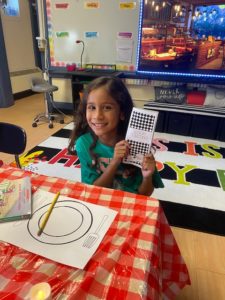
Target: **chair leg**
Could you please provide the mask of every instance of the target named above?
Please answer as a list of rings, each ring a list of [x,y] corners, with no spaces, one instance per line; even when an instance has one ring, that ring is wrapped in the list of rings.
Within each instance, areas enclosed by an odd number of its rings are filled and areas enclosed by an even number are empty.
[[[16,164],[18,168],[22,169],[22,167],[20,163],[20,160],[18,155],[15,155],[15,158]]]
[[[39,122],[45,122],[49,124],[48,126],[49,128],[53,128],[53,121],[57,121],[62,124],[64,124],[64,118],[63,114],[59,111],[59,114],[56,114],[49,112],[48,101],[52,104],[53,104],[53,98],[52,93],[45,93],[44,97],[45,99],[45,113],[38,114],[34,119],[32,125],[33,127],[37,127]],[[53,107],[55,106],[53,105],[52,105]]]
[[[51,121],[49,115],[46,115],[46,113],[40,113],[42,114],[38,114],[34,119],[32,125],[33,127],[37,127],[39,122],[45,123],[49,123],[49,128],[53,128],[53,126],[52,119]]]
[[[53,95],[52,93],[48,93],[48,98],[45,99],[47,99],[46,102],[47,107],[46,110],[48,113],[48,115],[51,121],[55,121],[61,123],[59,124],[64,124],[64,116],[62,112],[55,107],[53,99]],[[52,108],[55,108],[58,112],[59,113],[55,113],[49,112],[48,103],[48,102],[50,103]]]

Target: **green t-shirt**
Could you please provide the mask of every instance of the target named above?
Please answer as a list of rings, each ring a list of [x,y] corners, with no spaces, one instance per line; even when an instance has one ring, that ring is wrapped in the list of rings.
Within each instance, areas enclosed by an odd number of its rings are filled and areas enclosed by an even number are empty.
[[[81,178],[83,183],[91,184],[102,174],[107,167],[113,157],[114,152],[114,148],[103,144],[98,140],[95,149],[94,147],[94,152],[98,158],[98,163],[96,167],[92,167],[92,160],[89,149],[91,144],[93,143],[93,139],[90,133],[86,133],[78,138],[75,145],[75,148],[80,161],[81,167]],[[138,193],[138,189],[142,181],[142,173],[140,168],[126,164],[121,163],[115,175],[113,184],[112,188],[126,191],[134,193]],[[156,169],[153,175],[153,184],[155,188],[164,187],[163,183],[157,169]]]

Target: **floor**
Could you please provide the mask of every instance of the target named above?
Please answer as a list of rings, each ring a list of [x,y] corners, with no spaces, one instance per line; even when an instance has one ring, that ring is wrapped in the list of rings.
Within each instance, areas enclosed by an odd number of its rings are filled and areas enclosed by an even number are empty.
[[[176,299],[177,300],[221,300],[225,299],[225,243],[225,237],[217,236],[179,228],[171,227],[184,259],[188,267],[190,274],[192,284],[184,288]],[[49,129],[47,124],[45,123],[35,128],[32,127],[32,120],[37,113],[44,111],[44,101],[42,95],[38,94],[15,101],[15,105],[8,108],[0,108],[0,120],[20,125],[26,130],[28,138],[27,145],[27,150],[32,148],[66,125],[55,123],[53,129]],[[12,161],[12,156],[3,154],[1,152],[0,157],[4,162],[8,163]],[[68,123],[72,120],[72,116],[67,116],[64,121]]]
[[[45,107],[44,100],[42,94],[37,94],[15,101],[15,105],[7,108],[0,108],[0,121],[5,122],[13,123],[19,125],[25,129],[28,137],[26,151],[32,148],[47,138],[54,133],[66,125],[54,122],[54,127],[50,130],[47,123],[42,123],[36,128],[32,127],[33,120],[36,115],[40,113],[45,112]],[[7,163],[11,161],[13,157],[1,153],[1,159]],[[64,123],[70,123],[72,120],[72,116],[68,116],[64,119]]]

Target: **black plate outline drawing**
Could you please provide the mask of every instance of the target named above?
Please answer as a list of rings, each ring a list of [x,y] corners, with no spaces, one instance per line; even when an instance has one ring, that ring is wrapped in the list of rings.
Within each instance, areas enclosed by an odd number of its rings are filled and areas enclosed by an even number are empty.
[[[50,203],[43,205],[33,212],[32,216],[27,223],[27,229],[30,235],[36,240],[44,244],[55,245],[63,245],[75,242],[85,236],[89,231],[93,223],[93,216],[92,212],[87,205],[78,201],[74,200],[69,200],[65,199],[67,200],[62,200],[57,202],[53,209],[67,208],[75,210],[81,215],[81,224],[75,229],[68,233],[59,236],[50,234],[44,230],[40,236],[37,235],[38,229],[39,231],[41,221],[41,217],[46,213],[49,207]],[[76,237],[70,237],[79,230],[82,232]],[[37,223],[35,231],[32,228],[33,221]],[[66,241],[60,242],[60,238],[61,239],[65,237],[69,239]],[[51,238],[55,239],[55,242],[50,242]],[[37,216],[34,216],[39,214],[38,220],[36,220]],[[73,205],[78,205],[78,209],[76,206]],[[85,212],[86,216],[83,216]],[[83,213],[82,211],[83,208]]]

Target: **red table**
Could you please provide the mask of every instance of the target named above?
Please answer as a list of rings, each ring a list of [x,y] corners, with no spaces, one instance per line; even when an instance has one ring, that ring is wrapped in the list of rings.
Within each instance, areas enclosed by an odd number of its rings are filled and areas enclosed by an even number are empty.
[[[43,281],[50,283],[52,290],[52,299],[133,299],[173,299],[186,284],[190,284],[188,272],[170,228],[161,207],[156,199],[115,190],[86,185],[79,182],[73,182],[62,179],[33,174],[25,171],[7,166],[2,166],[0,170],[0,183],[5,179],[15,179],[27,175],[31,176],[33,189],[41,188],[54,193],[60,190],[62,194],[78,199],[106,206],[119,212],[95,254],[86,266],[84,270],[68,267],[4,242],[0,242],[0,299],[24,300],[32,285]],[[85,199],[83,199],[83,192],[85,186]]]

